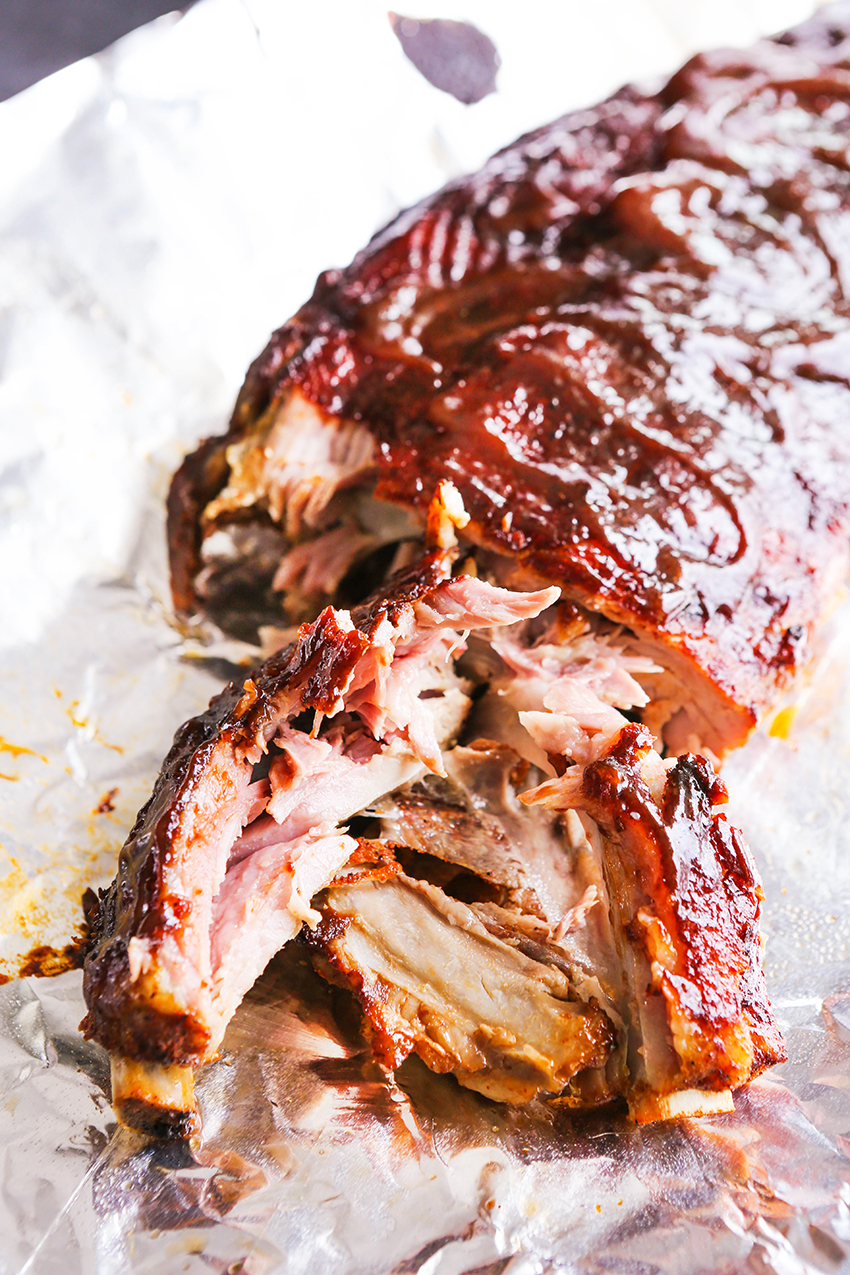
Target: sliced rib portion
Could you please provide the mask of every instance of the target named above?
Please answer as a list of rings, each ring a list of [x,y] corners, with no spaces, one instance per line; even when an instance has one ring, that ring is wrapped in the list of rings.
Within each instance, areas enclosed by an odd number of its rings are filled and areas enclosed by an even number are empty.
[[[484,719],[503,728],[513,746],[479,739],[444,753],[445,776],[420,778],[373,808],[403,875],[351,882],[346,871],[316,901],[324,920],[309,940],[324,973],[346,980],[360,1001],[379,1058],[394,1066],[413,1050],[437,1071],[451,1071],[461,1083],[503,1101],[526,1101],[538,1092],[559,1092],[563,1100],[586,1106],[624,1096],[639,1122],[730,1109],[732,1090],[785,1056],[783,1044],[766,996],[758,931],[761,890],[742,837],[714,809],[726,792],[705,758],[661,759],[646,728],[628,722],[621,710],[645,698],[633,675],[654,673],[644,659],[628,654],[612,635],[578,629],[558,647],[550,641],[558,620],[554,608],[537,620],[491,637],[489,686],[467,723],[466,734]],[[569,982],[569,997],[609,1025],[605,1052],[568,1065],[538,1003],[541,968],[561,970]],[[493,943],[518,954],[504,986],[526,988],[485,1011],[476,997],[494,978]],[[481,670],[484,663],[480,650],[471,661]],[[500,1047],[489,1045],[498,1025]]]
[[[533,958],[489,930],[472,908],[450,897],[438,888],[400,873],[382,882],[367,880],[331,887],[321,899],[322,921],[307,941],[322,953],[331,970],[351,980],[367,1013],[375,1055],[393,1069],[414,1049],[435,1072],[452,1072],[461,1083],[501,1102],[527,1102],[539,1092],[560,1093],[579,1071],[604,1066],[615,1040],[611,1022],[598,1006],[582,1002],[557,959]]]
[[[428,772],[443,773],[442,748],[458,734],[468,708],[467,683],[455,671],[454,656],[463,651],[465,631],[521,622],[545,609],[558,596],[555,589],[517,595],[468,576],[451,577],[453,550],[438,547],[354,614],[327,608],[312,625],[303,625],[296,642],[215,699],[207,712],[180,729],[153,793],[122,851],[116,883],[102,896],[85,973],[86,1032],[123,1059],[169,1067],[195,1065],[215,1056],[230,1017],[271,956],[302,927],[319,920],[309,902],[348,859],[358,844],[345,830],[346,821],[393,789]],[[435,526],[437,536],[449,515],[438,505]],[[116,1075],[138,1077],[138,1071],[119,1065]],[[129,1111],[133,1095],[129,1091],[122,1100]]]
[[[631,1012],[629,1043],[630,1106],[639,1121],[663,1117],[670,1109],[669,1096],[682,1089],[719,1090],[735,1088],[785,1056],[781,1036],[770,1009],[763,977],[758,921],[762,896],[754,866],[741,836],[713,807],[726,800],[726,791],[706,760],[688,754],[667,767],[660,761],[645,728],[627,724],[604,756],[524,794],[522,801],[555,809],[580,809],[603,866]]]
[[[765,995],[757,933],[759,891],[742,841],[711,809],[723,790],[703,759],[661,760],[648,731],[625,716],[649,707],[645,687],[660,671],[622,630],[557,601],[557,589],[515,594],[474,575],[452,576],[453,536],[465,513],[451,488],[442,488],[428,518],[432,552],[351,615],[329,608],[282,651],[180,733],[156,790],[124,849],[118,881],[104,897],[85,979],[89,1032],[114,1052],[115,1102],[124,1120],[183,1129],[190,1117],[191,1066],[213,1057],[233,1012],[270,957],[305,925],[319,970],[351,987],[361,1003],[378,1059],[393,1068],[414,1051],[431,1067],[498,1101],[525,1102],[541,1092],[582,1107],[626,1097],[637,1120],[727,1109],[730,1089],[782,1056],[782,1045]],[[352,835],[351,817],[371,827],[370,837]]]

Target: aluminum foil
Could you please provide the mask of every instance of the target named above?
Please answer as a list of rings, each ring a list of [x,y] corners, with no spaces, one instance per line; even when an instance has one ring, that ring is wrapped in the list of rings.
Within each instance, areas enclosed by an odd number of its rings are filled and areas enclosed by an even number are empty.
[[[74,938],[82,886],[103,884],[179,722],[202,707],[233,666],[253,653],[209,629],[179,630],[168,613],[162,506],[170,473],[197,437],[222,429],[245,368],[273,326],[298,308],[320,268],[345,262],[384,219],[526,129],[631,79],[669,72],[696,47],[741,42],[806,16],[809,0],[678,3],[674,0],[529,0],[528,5],[417,3],[416,15],[472,19],[494,39],[502,59],[498,92],[470,108],[435,90],[406,62],[382,8],[369,0],[315,0],[303,7],[274,0],[203,0],[182,19],[165,18],[0,106],[0,973],[13,974],[37,945],[60,949]],[[296,945],[273,962],[233,1020],[221,1060],[198,1075],[203,1131],[191,1144],[154,1144],[117,1127],[109,1105],[107,1057],[76,1030],[83,1011],[80,973],[11,980],[0,988],[0,1274],[25,1273],[327,1272],[439,1275],[564,1272],[831,1272],[850,1268],[850,724],[850,605],[844,604],[825,632],[816,672],[726,769],[735,818],[746,830],[764,876],[768,982],[789,1046],[790,1062],[737,1096],[735,1115],[637,1130],[611,1111],[579,1116],[550,1103],[519,1112],[494,1106],[410,1060],[392,1080],[370,1060],[351,1001],[313,975]]]

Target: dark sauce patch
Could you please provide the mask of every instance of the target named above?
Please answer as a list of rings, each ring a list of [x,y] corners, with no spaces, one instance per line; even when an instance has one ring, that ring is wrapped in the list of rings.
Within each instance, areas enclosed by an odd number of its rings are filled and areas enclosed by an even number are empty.
[[[113,787],[104,794],[93,811],[94,814],[102,814],[114,812],[115,808],[114,799],[117,795],[119,791],[118,787]]]
[[[53,977],[72,970],[82,969],[88,948],[88,934],[75,937],[62,948],[55,948],[48,945],[36,945],[24,957],[16,975],[0,975],[0,983],[8,982],[14,977],[21,979],[31,977]]]
[[[100,899],[91,888],[87,888],[82,897],[81,904],[83,916],[77,927],[77,934],[61,949],[44,944],[36,945],[21,958],[17,971],[12,974],[0,974],[0,986],[16,979],[31,977],[53,977],[72,970],[82,969],[93,938],[92,925],[98,914]]]

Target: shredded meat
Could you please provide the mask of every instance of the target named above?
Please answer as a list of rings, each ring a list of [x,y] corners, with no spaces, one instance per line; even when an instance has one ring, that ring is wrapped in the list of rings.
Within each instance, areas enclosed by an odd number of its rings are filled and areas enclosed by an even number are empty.
[[[585,1106],[625,1096],[637,1121],[728,1109],[731,1090],[785,1055],[782,1040],[768,1004],[761,967],[758,921],[761,894],[754,868],[741,836],[713,808],[727,797],[708,760],[691,756],[662,761],[646,728],[628,722],[605,698],[628,703],[642,697],[627,670],[639,663],[625,654],[619,676],[612,673],[616,648],[583,635],[554,654],[548,642],[527,649],[506,633],[492,640],[503,656],[508,645],[517,686],[512,696],[499,678],[503,699],[547,747],[549,779],[504,745],[457,746],[444,756],[449,781],[420,780],[376,807],[384,835],[411,874],[427,882],[430,904],[458,921],[457,899],[491,935],[533,959],[567,970],[575,999],[604,1014],[611,1033],[605,1055],[566,1072],[534,1070],[513,1091],[501,1074],[515,1064],[491,1058],[471,1070],[461,1048],[436,1061],[429,1041],[434,1019],[455,1023],[454,1008],[492,973],[488,951],[468,942],[457,965],[437,974],[448,940],[427,932],[432,964],[425,973],[415,924],[398,916],[399,881],[376,881],[352,894],[344,879],[319,897],[323,922],[310,941],[339,976],[345,976],[363,1007],[379,1056],[399,1060],[412,1049],[438,1070],[452,1070],[460,1082],[506,1101],[523,1101],[560,1078],[562,1097]],[[519,1008],[512,1006],[500,1023],[512,1040],[533,1040]],[[419,1023],[420,980],[431,993],[425,1034],[403,1023],[406,1005]],[[531,712],[520,708],[533,695],[548,708]],[[531,1006],[534,978],[528,972],[527,1005]],[[523,805],[536,819],[522,820]]]

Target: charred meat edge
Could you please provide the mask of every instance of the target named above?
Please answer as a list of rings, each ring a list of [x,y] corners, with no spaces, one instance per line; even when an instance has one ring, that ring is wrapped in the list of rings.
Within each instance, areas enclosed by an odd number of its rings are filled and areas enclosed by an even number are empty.
[[[753,861],[740,833],[714,808],[728,799],[725,788],[706,759],[687,754],[666,767],[652,748],[652,737],[641,725],[626,725],[609,751],[577,773],[570,771],[521,796],[523,802],[580,810],[591,838],[600,845],[616,936],[626,977],[628,1004],[636,1010],[629,1039],[630,1109],[639,1122],[662,1118],[680,1105],[673,1095],[680,1090],[732,1090],[786,1057],[785,1047],[767,998],[758,925],[763,894]]]

